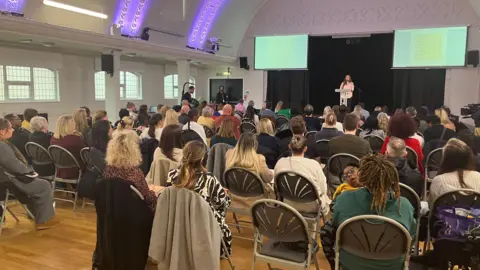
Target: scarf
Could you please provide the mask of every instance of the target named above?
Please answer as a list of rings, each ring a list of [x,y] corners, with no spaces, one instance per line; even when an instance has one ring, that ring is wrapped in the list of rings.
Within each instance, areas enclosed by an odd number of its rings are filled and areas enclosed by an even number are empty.
[[[11,142],[7,140],[2,140],[9,146],[10,146],[14,153],[17,158],[18,159],[23,163],[26,165],[28,165],[28,163],[24,156],[23,155]]]

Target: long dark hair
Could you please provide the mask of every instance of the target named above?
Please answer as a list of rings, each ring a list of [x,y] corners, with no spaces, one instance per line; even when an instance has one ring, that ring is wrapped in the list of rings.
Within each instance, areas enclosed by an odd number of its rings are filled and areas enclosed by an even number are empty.
[[[255,110],[253,106],[249,105],[246,110],[246,112],[244,116],[244,118],[246,118],[253,121],[255,116]]]
[[[91,132],[92,147],[96,148],[104,153],[106,153],[107,146],[110,139],[109,135],[109,131],[111,127],[109,121],[105,120],[99,120],[94,122]]]
[[[139,111],[139,115],[144,115],[148,117],[148,106],[146,104],[142,104],[141,106],[140,104]]]
[[[179,160],[175,160],[173,157],[173,152],[174,148],[177,148],[182,149],[181,136],[182,127],[179,125],[168,125],[163,129],[162,134],[160,140],[159,147],[162,152],[165,156],[171,160],[175,161],[180,162]]]
[[[464,178],[464,171],[467,170],[476,171],[476,164],[474,156],[470,147],[459,139],[454,138],[449,140],[443,150],[443,158],[440,167],[439,171],[439,175],[444,173],[457,172],[460,185],[463,188],[471,188],[465,183]]]
[[[372,132],[372,131],[380,129],[379,128],[379,122],[377,118],[378,117],[368,117],[363,127],[364,130],[368,130],[367,134],[371,134]]]
[[[157,113],[158,114],[155,114],[150,118],[149,123],[148,135],[152,138],[155,138],[155,134],[156,126],[157,126],[159,122],[163,120],[163,118],[161,114]]]

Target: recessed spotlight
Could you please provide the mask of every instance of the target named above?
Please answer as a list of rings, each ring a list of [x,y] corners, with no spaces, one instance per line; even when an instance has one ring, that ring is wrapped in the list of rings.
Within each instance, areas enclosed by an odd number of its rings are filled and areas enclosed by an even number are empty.
[[[54,46],[56,44],[52,42],[45,42],[44,41],[43,46],[48,47],[49,47],[49,48]]]
[[[32,43],[33,42],[32,39],[20,39],[19,42],[22,43]]]
[[[126,53],[125,56],[130,57],[135,57],[136,55],[136,53]]]

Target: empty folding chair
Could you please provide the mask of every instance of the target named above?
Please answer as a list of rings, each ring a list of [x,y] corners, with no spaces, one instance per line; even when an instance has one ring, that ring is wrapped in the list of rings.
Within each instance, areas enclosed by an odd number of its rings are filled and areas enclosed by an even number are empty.
[[[345,220],[339,227],[336,232],[335,255],[335,269],[339,270],[341,265],[341,253],[345,252],[358,257],[373,260],[391,260],[404,257],[404,264],[403,269],[408,270],[409,266],[411,247],[411,236],[405,227],[395,220],[381,216],[375,215],[361,215]]]
[[[268,199],[264,199],[254,202],[250,209],[250,213],[255,232],[252,269],[255,269],[255,262],[260,261],[268,264],[269,269],[272,269],[270,264],[281,265],[289,269],[310,269],[310,265],[313,259],[317,270],[319,269],[316,254],[319,249],[318,245],[312,237],[309,232],[307,223],[300,213],[292,207],[285,203],[279,201]],[[264,236],[269,239],[264,243]]]
[[[287,119],[285,116],[281,115],[279,115],[276,120],[275,123],[276,128],[278,129],[284,125],[289,123],[288,117]]]
[[[419,251],[419,240],[420,218],[421,218],[420,209],[421,209],[420,198],[416,192],[410,187],[402,183],[400,183],[400,189],[401,197],[405,198],[410,202],[414,209],[414,218],[416,219],[417,225],[415,237],[414,241],[415,249],[415,254],[418,255]]]
[[[423,200],[427,200],[427,196],[428,190],[429,185],[433,179],[437,174],[440,168],[441,162],[443,158],[443,149],[441,148],[437,148],[429,153],[426,160],[425,167],[425,178],[424,185]]]
[[[256,133],[256,127],[253,123],[249,122],[243,122],[240,126],[240,133],[242,134],[247,132],[252,133]]]

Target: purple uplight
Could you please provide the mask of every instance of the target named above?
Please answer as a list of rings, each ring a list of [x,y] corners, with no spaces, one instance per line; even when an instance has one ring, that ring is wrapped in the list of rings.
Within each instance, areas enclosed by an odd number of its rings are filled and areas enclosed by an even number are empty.
[[[121,33],[125,35],[133,36],[137,35],[142,25],[147,13],[150,1],[148,0],[119,0],[117,4],[117,8],[114,16],[113,23],[123,26]]]
[[[207,36],[210,31],[213,24],[215,18],[220,8],[225,0],[206,0],[202,7],[194,22],[193,27],[190,33],[187,44],[188,46],[200,49],[203,49]]]
[[[23,13],[23,9],[26,2],[26,0],[0,0],[0,11],[14,12],[19,13]]]

